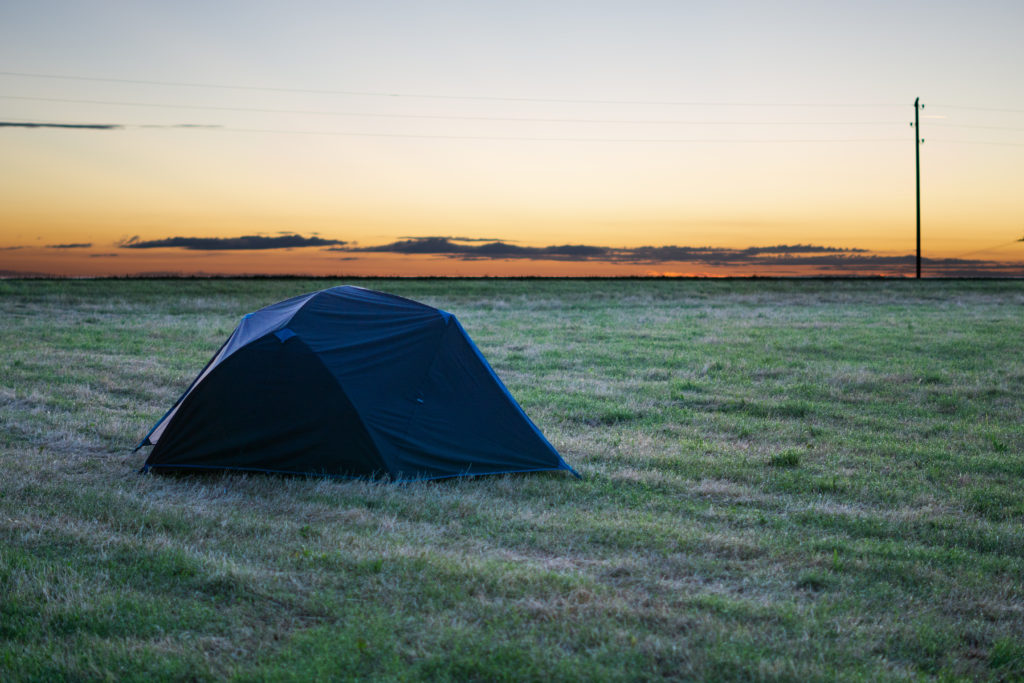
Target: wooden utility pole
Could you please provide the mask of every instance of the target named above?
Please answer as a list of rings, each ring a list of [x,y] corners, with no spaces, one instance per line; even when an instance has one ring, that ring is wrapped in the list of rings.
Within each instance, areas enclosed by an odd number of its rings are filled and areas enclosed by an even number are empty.
[[[916,166],[916,278],[921,279],[921,212],[920,189],[920,146],[922,141],[919,128],[919,110],[921,107],[919,103],[919,98],[915,98],[914,106],[915,110],[914,130],[915,136]]]

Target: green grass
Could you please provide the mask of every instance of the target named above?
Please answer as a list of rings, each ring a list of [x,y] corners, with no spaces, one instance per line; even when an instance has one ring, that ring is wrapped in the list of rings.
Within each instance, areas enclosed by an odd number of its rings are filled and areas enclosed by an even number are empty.
[[[365,285],[435,304],[456,314],[525,409],[584,479],[550,474],[494,477],[407,485],[230,475],[176,478],[135,474],[146,455],[129,451],[183,390],[247,311],[334,282],[290,280],[0,281],[0,680],[248,679],[634,680],[672,678],[745,680],[936,679],[1021,680],[1024,674],[1024,281],[645,281],[441,280],[369,281]]]

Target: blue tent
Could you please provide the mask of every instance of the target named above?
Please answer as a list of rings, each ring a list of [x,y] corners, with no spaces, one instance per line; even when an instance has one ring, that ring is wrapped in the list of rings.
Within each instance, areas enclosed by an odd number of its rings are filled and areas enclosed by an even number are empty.
[[[143,470],[235,470],[354,477],[385,476],[397,481],[518,472],[572,469],[519,407],[453,314],[400,297],[352,286],[340,286],[288,299],[244,316],[237,328],[176,403],[138,445],[154,445]]]

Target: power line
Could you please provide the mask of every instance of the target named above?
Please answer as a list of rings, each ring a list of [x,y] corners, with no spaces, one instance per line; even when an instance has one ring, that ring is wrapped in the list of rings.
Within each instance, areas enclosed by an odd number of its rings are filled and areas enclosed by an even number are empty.
[[[76,129],[90,129],[101,127],[108,129],[198,129],[212,131],[251,133],[394,138],[467,140],[522,141],[632,143],[750,143],[759,144],[782,143],[881,143],[902,142],[897,138],[645,138],[538,136],[457,135],[402,133],[379,133],[360,131],[334,131],[287,129],[241,128],[215,124],[128,124],[92,123],[86,124],[22,118],[8,119],[19,123],[42,124],[37,127]],[[934,144],[952,144],[1021,147],[1024,143],[968,140],[951,140],[928,138]],[[713,124],[716,122],[685,122],[694,125]],[[741,125],[763,125],[759,123],[745,123]],[[794,122],[793,125],[803,125],[804,122]]]
[[[1024,113],[1023,109],[1001,108],[983,107],[962,105],[958,105],[934,103],[928,103],[936,107],[941,107],[953,109],[983,111],[1009,113]]]
[[[430,139],[516,141],[559,142],[637,143],[752,143],[756,144],[775,143],[823,143],[846,142],[903,142],[895,138],[811,138],[807,139],[705,138],[622,138],[494,136],[440,135],[335,131],[312,131],[273,129],[253,129],[225,127],[213,130],[229,132],[297,134],[333,136]]]
[[[949,144],[980,145],[993,146],[1016,147],[1024,146],[1024,143],[1019,143],[992,141],[953,140],[936,139],[929,137],[928,139],[928,143]]]
[[[351,117],[411,119],[492,121],[513,122],[622,124],[715,125],[784,125],[788,126],[805,125],[811,126],[868,125],[896,125],[901,123],[896,121],[723,121],[665,119],[610,119],[476,116],[452,115],[406,114],[297,109],[284,109],[160,103],[24,96],[0,95],[0,99],[30,101],[103,105],[196,110],[315,115]]]
[[[260,86],[117,78],[5,71],[0,71],[0,75],[17,77],[149,85],[272,92],[401,98],[522,102],[590,104],[667,105],[676,106],[764,107],[804,107],[827,108],[895,107],[902,105],[890,103],[777,103],[674,101],[552,98],[437,94],[370,91],[291,88]]]
[[[983,249],[977,249],[958,256],[954,256],[950,258],[963,258],[966,256],[972,256],[975,254],[980,254],[987,251],[992,251],[1024,242],[1024,237],[1019,240],[1014,240],[990,247],[986,247]]]
[[[132,124],[71,124],[60,122],[20,119],[24,122],[49,127],[88,127],[103,126],[107,128],[134,129],[162,128],[193,129],[216,132],[311,135],[353,137],[455,140],[558,142],[623,143],[747,143],[760,144],[783,143],[851,143],[903,142],[896,138],[672,138],[637,138],[502,136],[442,135],[403,133],[378,133],[358,131],[323,131],[309,130],[242,128],[196,124],[158,125]]]
[[[983,125],[960,124],[930,123],[931,126],[938,127],[958,128],[979,129],[996,130],[1019,131],[1024,131],[1024,128],[1020,127],[993,126]]]

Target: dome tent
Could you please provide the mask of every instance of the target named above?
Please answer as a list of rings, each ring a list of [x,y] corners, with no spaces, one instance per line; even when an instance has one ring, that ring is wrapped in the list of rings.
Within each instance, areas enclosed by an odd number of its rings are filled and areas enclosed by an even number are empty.
[[[400,297],[352,286],[340,286],[288,299],[248,314],[181,397],[137,446],[154,445],[142,471],[233,470],[353,477],[385,476],[396,481],[563,469],[576,474],[519,407],[453,314]]]

